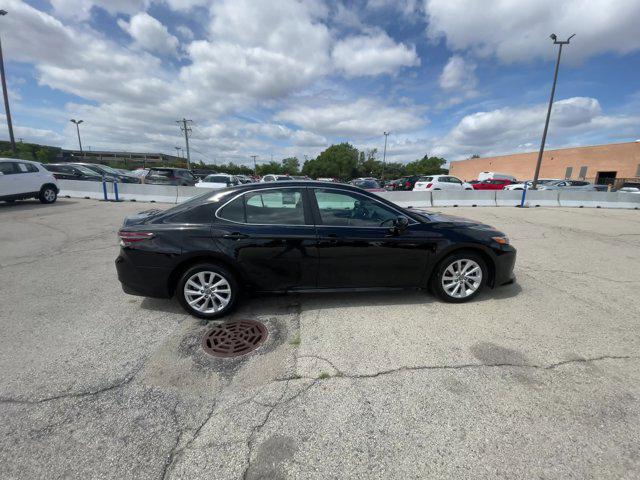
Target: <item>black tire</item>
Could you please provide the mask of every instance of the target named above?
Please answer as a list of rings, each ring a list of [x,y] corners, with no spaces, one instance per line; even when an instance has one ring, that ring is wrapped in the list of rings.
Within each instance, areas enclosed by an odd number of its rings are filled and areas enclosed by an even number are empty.
[[[50,204],[54,203],[57,199],[57,193],[56,189],[52,186],[47,185],[42,187],[38,196],[39,201],[44,204]]]
[[[489,272],[486,263],[481,256],[472,252],[462,251],[450,255],[440,262],[431,276],[430,285],[431,291],[443,301],[451,303],[461,303],[469,301],[476,297],[484,287],[487,282]],[[461,297],[452,295],[446,291],[443,285],[443,278],[447,269],[458,261],[467,262],[475,262],[480,269],[481,277],[479,280],[479,284],[474,291]],[[466,287],[471,285],[472,279],[467,283],[461,283]],[[450,281],[454,284],[456,282]]]
[[[202,263],[191,267],[182,274],[177,284],[176,291],[176,295],[182,307],[191,315],[209,320],[221,317],[227,315],[234,308],[240,293],[240,287],[235,275],[226,269],[214,263]],[[214,291],[209,292],[210,301],[203,297],[202,305],[209,305],[209,302],[217,307],[220,302],[220,297],[224,298],[228,298],[228,302],[215,311],[205,311],[206,307],[199,309],[189,304],[189,300],[185,291],[185,286],[189,280],[201,273],[207,278],[207,272],[211,273],[215,275],[213,282],[219,282],[219,277],[227,283],[229,288],[229,296],[225,295],[221,289],[217,296]],[[206,297],[206,290],[203,295]]]

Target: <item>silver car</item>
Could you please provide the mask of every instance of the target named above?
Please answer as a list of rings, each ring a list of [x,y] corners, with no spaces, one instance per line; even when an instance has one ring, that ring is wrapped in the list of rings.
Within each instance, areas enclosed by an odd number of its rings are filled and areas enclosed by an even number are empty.
[[[591,183],[586,181],[574,180],[562,180],[539,186],[539,190],[552,190],[575,191],[597,191],[596,187]]]

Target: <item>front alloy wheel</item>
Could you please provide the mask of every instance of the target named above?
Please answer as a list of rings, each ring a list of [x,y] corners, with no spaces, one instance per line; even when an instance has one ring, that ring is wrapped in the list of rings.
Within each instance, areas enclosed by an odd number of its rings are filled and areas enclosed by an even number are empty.
[[[479,256],[469,253],[467,254],[454,254],[441,263],[435,273],[432,279],[432,288],[439,297],[448,302],[457,303],[468,301],[477,295],[486,282],[487,270],[484,262]]]
[[[183,307],[190,313],[201,318],[211,319],[223,316],[230,311],[235,303],[238,287],[233,275],[220,267],[213,265],[200,265],[187,270],[180,280],[177,291],[179,300]]]

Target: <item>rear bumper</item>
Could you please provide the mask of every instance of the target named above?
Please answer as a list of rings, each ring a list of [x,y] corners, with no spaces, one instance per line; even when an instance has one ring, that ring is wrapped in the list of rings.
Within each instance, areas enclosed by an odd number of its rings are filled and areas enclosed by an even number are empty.
[[[115,261],[118,279],[121,283],[123,291],[128,294],[133,295],[160,298],[170,298],[171,294],[168,287],[169,283],[169,271],[161,268],[135,266],[123,250]]]
[[[500,250],[496,252],[495,265],[495,270],[494,287],[506,284],[511,283],[515,280],[514,268],[517,254],[517,250],[513,247],[507,244],[506,246],[502,246]]]

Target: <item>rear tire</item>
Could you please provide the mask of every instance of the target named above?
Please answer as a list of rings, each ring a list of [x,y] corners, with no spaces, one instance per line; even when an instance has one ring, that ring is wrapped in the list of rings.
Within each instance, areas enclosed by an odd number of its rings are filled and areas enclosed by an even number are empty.
[[[42,204],[51,204],[55,202],[57,198],[57,193],[56,189],[51,186],[44,186],[39,193],[38,198]]]
[[[461,303],[469,301],[477,296],[486,284],[488,277],[488,269],[484,260],[477,254],[470,252],[461,252],[459,253],[454,253],[441,261],[431,277],[430,286],[433,293],[446,302],[453,303]]]
[[[177,284],[176,295],[182,307],[190,314],[197,317],[209,320],[225,316],[234,308],[240,292],[238,281],[233,274],[221,266],[211,263],[202,263],[189,268],[182,275]]]

